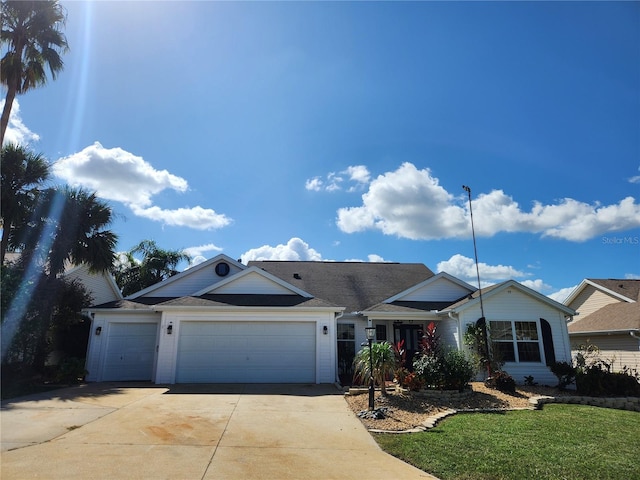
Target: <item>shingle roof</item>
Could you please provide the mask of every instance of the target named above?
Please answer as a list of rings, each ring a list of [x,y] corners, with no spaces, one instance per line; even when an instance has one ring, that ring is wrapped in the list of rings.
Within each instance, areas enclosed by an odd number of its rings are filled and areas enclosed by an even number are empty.
[[[436,302],[432,301],[428,302],[416,301],[395,301],[391,303],[380,303],[365,310],[369,312],[411,312],[420,311],[425,312],[438,311],[442,310],[452,304],[452,302]]]
[[[152,306],[174,299],[176,297],[143,297],[133,300],[128,300],[124,299],[105,303],[91,307],[91,309],[119,309],[142,310],[150,310]]]
[[[251,261],[247,265],[258,267],[315,296],[336,305],[346,307],[346,312],[362,311],[379,303],[433,276],[433,272],[424,265],[415,263],[332,262],[295,261]]]
[[[636,302],[632,303],[623,303],[621,302],[607,305],[581,319],[577,320],[568,326],[569,333],[580,333],[599,332],[623,330],[640,330],[640,303]]]
[[[177,306],[184,307],[217,306],[267,307],[335,307],[324,300],[313,298],[308,298],[298,295],[269,295],[227,294],[208,294],[196,297],[191,296],[176,298],[162,303],[158,306]]]
[[[591,282],[599,285],[604,288],[635,301],[640,301],[640,280],[618,279],[586,279]]]

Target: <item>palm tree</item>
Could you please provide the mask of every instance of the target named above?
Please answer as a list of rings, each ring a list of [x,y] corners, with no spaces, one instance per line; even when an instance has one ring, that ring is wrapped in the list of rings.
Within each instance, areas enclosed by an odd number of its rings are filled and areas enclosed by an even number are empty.
[[[388,342],[372,343],[371,349],[373,368],[373,376],[374,380],[381,388],[382,395],[386,396],[386,381],[393,373],[397,366],[397,358],[392,345]],[[354,359],[354,378],[364,384],[369,384],[372,373],[370,365],[370,357],[369,346],[364,346],[356,355]]]
[[[96,272],[108,271],[112,269],[115,261],[116,234],[106,228],[112,223],[112,212],[108,204],[98,199],[95,194],[82,189],[75,189],[65,186],[47,189],[43,192],[33,221],[29,222],[28,227],[31,231],[22,237],[30,239],[23,244],[25,249],[37,254],[46,265],[49,276],[64,272],[66,262],[76,265],[87,264],[90,270]]]
[[[50,175],[49,164],[41,154],[37,154],[20,146],[9,144],[2,148],[0,164],[1,176],[1,194],[0,213],[2,220],[2,235],[0,243],[0,265],[4,265],[5,255],[9,245],[11,236],[16,226],[25,223],[25,218],[33,207],[41,187]]]
[[[2,145],[8,124],[13,102],[16,95],[45,84],[47,79],[45,68],[48,68],[53,80],[63,68],[61,53],[68,51],[68,44],[65,36],[60,29],[66,23],[66,16],[63,8],[57,0],[47,1],[19,0],[21,1],[2,1],[2,27],[0,40],[1,46],[7,45],[7,52],[0,61],[0,80],[7,89],[4,107],[0,121],[0,145]]]
[[[167,250],[159,248],[153,240],[143,240],[126,254],[124,261],[113,271],[117,284],[122,290],[123,295],[127,296],[172,276],[178,273],[177,268],[178,264],[183,261],[190,261],[192,257],[180,250]],[[142,260],[138,261],[134,256],[142,253]]]

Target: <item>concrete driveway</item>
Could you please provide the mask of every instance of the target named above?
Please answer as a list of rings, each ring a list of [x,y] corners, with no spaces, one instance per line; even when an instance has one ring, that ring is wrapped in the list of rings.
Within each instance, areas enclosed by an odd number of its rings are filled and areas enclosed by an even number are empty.
[[[340,392],[333,385],[187,385],[165,386],[124,383],[98,383],[63,389],[3,402],[0,417],[2,447],[0,473],[3,480],[31,478],[54,479],[235,479],[424,479],[433,477],[383,452],[349,409]]]

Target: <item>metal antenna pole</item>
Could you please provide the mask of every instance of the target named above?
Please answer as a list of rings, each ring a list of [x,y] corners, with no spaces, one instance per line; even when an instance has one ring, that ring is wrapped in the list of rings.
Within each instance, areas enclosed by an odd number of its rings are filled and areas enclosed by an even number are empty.
[[[478,259],[477,249],[475,235],[473,216],[471,198],[471,191],[470,187],[463,185],[462,187],[468,194],[469,207],[470,213],[474,251],[475,260],[477,276],[481,313],[482,317],[485,318],[482,297],[480,278],[479,272]]]
[[[487,367],[488,377],[492,377],[491,366],[491,354],[489,346],[488,330],[484,311],[480,279],[478,259],[474,225],[471,198],[471,190],[469,186],[463,185],[462,187],[468,194],[468,198],[472,231],[477,278],[481,313],[482,326],[484,335],[485,351],[487,362]]]

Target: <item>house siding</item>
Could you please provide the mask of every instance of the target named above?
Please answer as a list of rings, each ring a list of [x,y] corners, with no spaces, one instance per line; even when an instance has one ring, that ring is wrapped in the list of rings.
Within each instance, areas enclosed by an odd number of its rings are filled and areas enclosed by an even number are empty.
[[[145,296],[162,297],[173,297],[188,296],[209,286],[228,278],[241,271],[239,268],[232,264],[229,264],[230,268],[229,274],[224,277],[218,276],[215,271],[215,267],[219,262],[206,266],[185,276],[178,281],[171,282],[154,290]]]
[[[534,321],[540,324],[540,318],[547,320],[551,327],[556,361],[571,361],[571,355],[565,318],[562,312],[543,302],[515,288],[508,288],[484,300],[484,309],[487,322],[499,320],[512,321]],[[541,349],[542,363],[532,363],[526,362],[520,363],[512,362],[506,363],[502,368],[511,375],[517,383],[522,384],[525,376],[531,375],[540,384],[553,385],[557,384],[557,379],[545,364],[544,349]],[[474,323],[482,316],[479,302],[460,313],[461,327],[460,335],[464,335],[468,325]]]
[[[430,283],[419,288],[401,297],[399,300],[406,301],[454,301],[472,292],[467,289],[454,283],[445,278],[440,278]]]
[[[621,371],[625,367],[634,369],[640,374],[640,341],[632,336],[626,332],[623,334],[601,335],[571,335],[572,352],[574,356],[578,353],[577,345],[588,343],[596,346],[600,349],[598,356],[605,361],[612,364],[612,371]]]
[[[568,306],[580,314],[574,318],[574,321],[581,319],[607,305],[614,303],[619,303],[621,300],[596,288],[591,285],[587,285],[573,301]]]
[[[114,284],[105,276],[109,273],[93,273],[89,272],[89,266],[82,265],[77,267],[65,274],[65,278],[72,281],[78,281],[84,286],[91,295],[93,304],[100,304],[114,301],[121,298],[119,291],[114,290]]]

